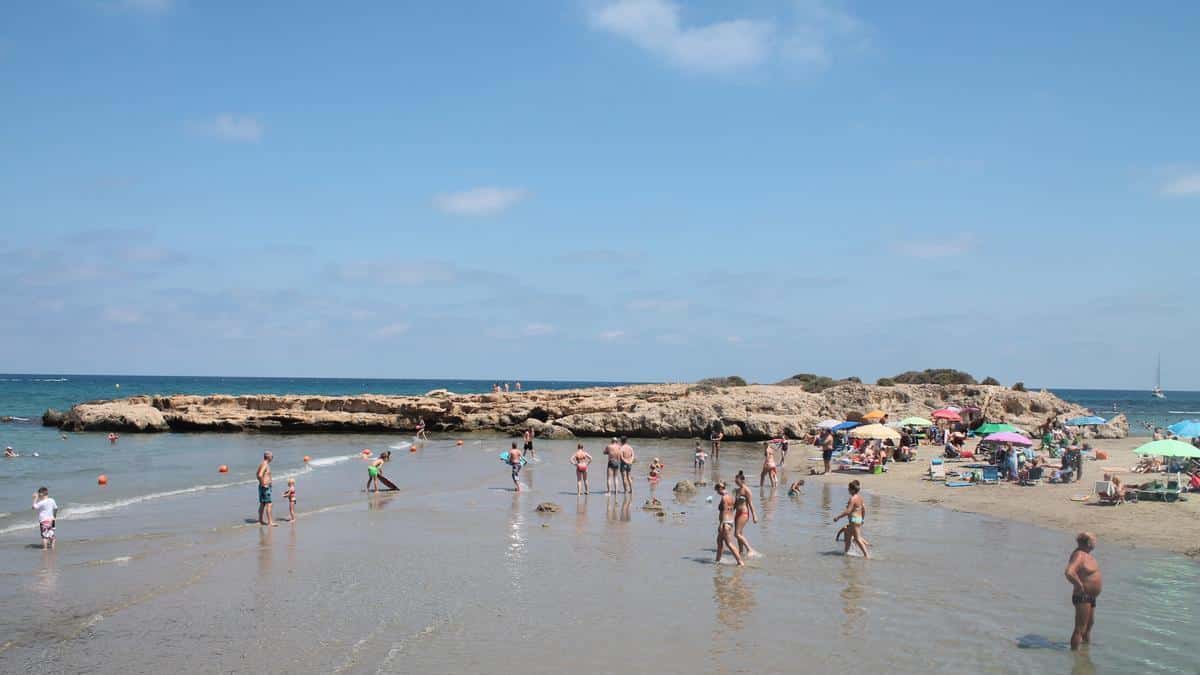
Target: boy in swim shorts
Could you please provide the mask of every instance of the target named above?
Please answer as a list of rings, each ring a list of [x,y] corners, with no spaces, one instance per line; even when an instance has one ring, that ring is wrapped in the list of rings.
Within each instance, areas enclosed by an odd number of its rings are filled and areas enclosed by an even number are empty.
[[[511,475],[515,488],[515,492],[521,492],[521,487],[519,481],[519,476],[522,464],[522,451],[517,448],[517,443],[513,441],[509,453],[509,462],[511,469]]]
[[[54,546],[56,539],[55,529],[58,506],[55,500],[49,496],[48,488],[43,486],[33,495],[32,509],[36,511],[39,524],[43,551]]]

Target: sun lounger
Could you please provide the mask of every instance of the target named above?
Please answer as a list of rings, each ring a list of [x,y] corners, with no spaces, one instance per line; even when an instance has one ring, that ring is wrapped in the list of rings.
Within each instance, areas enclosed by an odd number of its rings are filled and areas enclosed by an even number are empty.
[[[940,458],[935,458],[931,463],[929,469],[930,480],[939,481],[944,481],[946,478],[946,472],[945,465],[940,460]]]
[[[1110,481],[1096,481],[1094,490],[1098,499],[1101,504],[1110,504],[1119,505],[1124,501],[1114,484]]]
[[[980,482],[987,484],[999,484],[999,471],[997,467],[993,466],[986,466],[982,468],[982,476]]]
[[[1044,473],[1044,467],[1038,466],[1030,469],[1026,478],[1019,483],[1022,485],[1029,486],[1038,485],[1041,483]]]
[[[1179,501],[1182,493],[1179,480],[1161,481],[1155,480],[1148,484],[1144,485],[1136,490],[1137,497],[1139,501],[1159,501],[1170,502]]]

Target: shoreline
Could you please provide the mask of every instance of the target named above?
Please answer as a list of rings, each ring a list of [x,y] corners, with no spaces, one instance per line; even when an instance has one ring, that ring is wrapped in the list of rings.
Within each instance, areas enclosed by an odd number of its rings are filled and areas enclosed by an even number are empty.
[[[1151,548],[1184,555],[1193,559],[1200,558],[1200,497],[1193,495],[1187,502],[1150,502],[1128,503],[1120,506],[1098,505],[1094,496],[1083,502],[1070,501],[1070,495],[1092,494],[1095,481],[1103,479],[1104,468],[1121,469],[1115,473],[1128,483],[1140,483],[1155,479],[1164,474],[1135,474],[1128,469],[1138,461],[1132,450],[1147,441],[1143,437],[1096,441],[1096,447],[1109,453],[1108,460],[1085,460],[1084,480],[1076,483],[1023,486],[1009,483],[953,488],[924,479],[931,457],[941,452],[937,447],[920,445],[917,460],[907,463],[888,463],[888,472],[882,475],[834,472],[825,476],[807,476],[808,468],[821,464],[810,460],[814,448],[796,447],[804,456],[788,457],[787,468],[813,484],[842,484],[857,478],[865,491],[911,503],[1027,523],[1072,534],[1085,530],[1095,532],[1101,541],[1134,548]]]

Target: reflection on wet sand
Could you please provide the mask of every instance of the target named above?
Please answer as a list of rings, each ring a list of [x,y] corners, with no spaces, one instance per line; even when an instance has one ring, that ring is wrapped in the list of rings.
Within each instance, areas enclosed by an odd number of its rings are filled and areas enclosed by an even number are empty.
[[[508,545],[505,552],[506,564],[510,579],[515,591],[521,591],[523,563],[526,551],[527,536],[525,532],[526,520],[521,508],[523,494],[514,492],[511,497],[511,503],[508,524]]]
[[[713,577],[714,599],[716,606],[717,619],[724,629],[730,631],[738,631],[744,627],[745,615],[756,607],[756,601],[753,592],[744,577],[745,570],[717,565]]]
[[[842,624],[841,637],[850,639],[866,637],[866,613],[862,606],[866,590],[862,581],[863,574],[862,561],[847,557],[839,574],[841,581],[845,584],[839,594],[843,602],[844,620]]]
[[[258,573],[261,580],[265,580],[271,573],[273,553],[272,546],[273,533],[275,528],[271,527],[260,527],[259,534],[258,563]]]
[[[54,609],[59,601],[58,593],[59,573],[56,563],[56,552],[52,549],[42,552],[42,559],[31,589],[36,593],[43,606],[48,609]]]
[[[586,494],[577,496],[575,527],[575,535],[582,535],[586,532],[587,518],[587,510],[588,496]]]

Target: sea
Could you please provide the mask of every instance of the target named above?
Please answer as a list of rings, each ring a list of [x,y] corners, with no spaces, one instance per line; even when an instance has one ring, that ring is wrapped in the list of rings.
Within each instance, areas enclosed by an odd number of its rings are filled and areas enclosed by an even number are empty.
[[[1077,655],[1065,648],[1072,617],[1062,570],[1071,539],[1059,530],[868,495],[873,562],[841,555],[830,522],[846,501],[843,488],[816,484],[791,497],[785,487],[801,473],[784,470],[779,488],[753,488],[759,521],[747,534],[762,553],[744,569],[714,564],[712,491],[673,493],[677,479],[730,480],[739,469],[756,476],[761,457],[752,444],[731,444],[699,473],[692,469],[689,441],[639,439],[634,496],[605,496],[603,462],[594,464],[587,493],[578,496],[570,441],[538,441],[536,457],[521,473],[523,492],[513,492],[509,469],[497,460],[510,439],[494,434],[435,435],[428,443],[399,435],[123,434],[114,445],[103,433],[61,433],[39,425],[41,412],[87,400],[139,394],[201,393],[412,394],[443,388],[459,392],[489,392],[493,381],[5,375],[0,387],[0,442],[22,453],[0,467],[0,672],[318,672],[657,673],[834,671],[1044,673],[1200,673],[1192,638],[1200,628],[1200,563],[1163,551],[1107,546],[1099,552],[1106,579],[1093,646]],[[1064,390],[1055,392],[1104,416],[1114,403],[1139,423],[1166,424],[1200,410],[1200,394],[1171,392],[1160,402],[1133,391]],[[60,505],[57,551],[42,553],[29,507],[32,490],[46,484]],[[254,470],[266,449],[274,451],[276,528],[257,526]],[[385,470],[399,491],[367,494],[362,449],[395,453]],[[658,456],[668,465],[662,486],[647,482],[643,464]],[[279,498],[289,478],[296,484],[298,521],[288,522],[287,502]],[[572,388],[612,382],[522,382],[526,388]],[[556,503],[559,512],[537,513],[542,502]],[[663,509],[643,508],[653,496]]]

